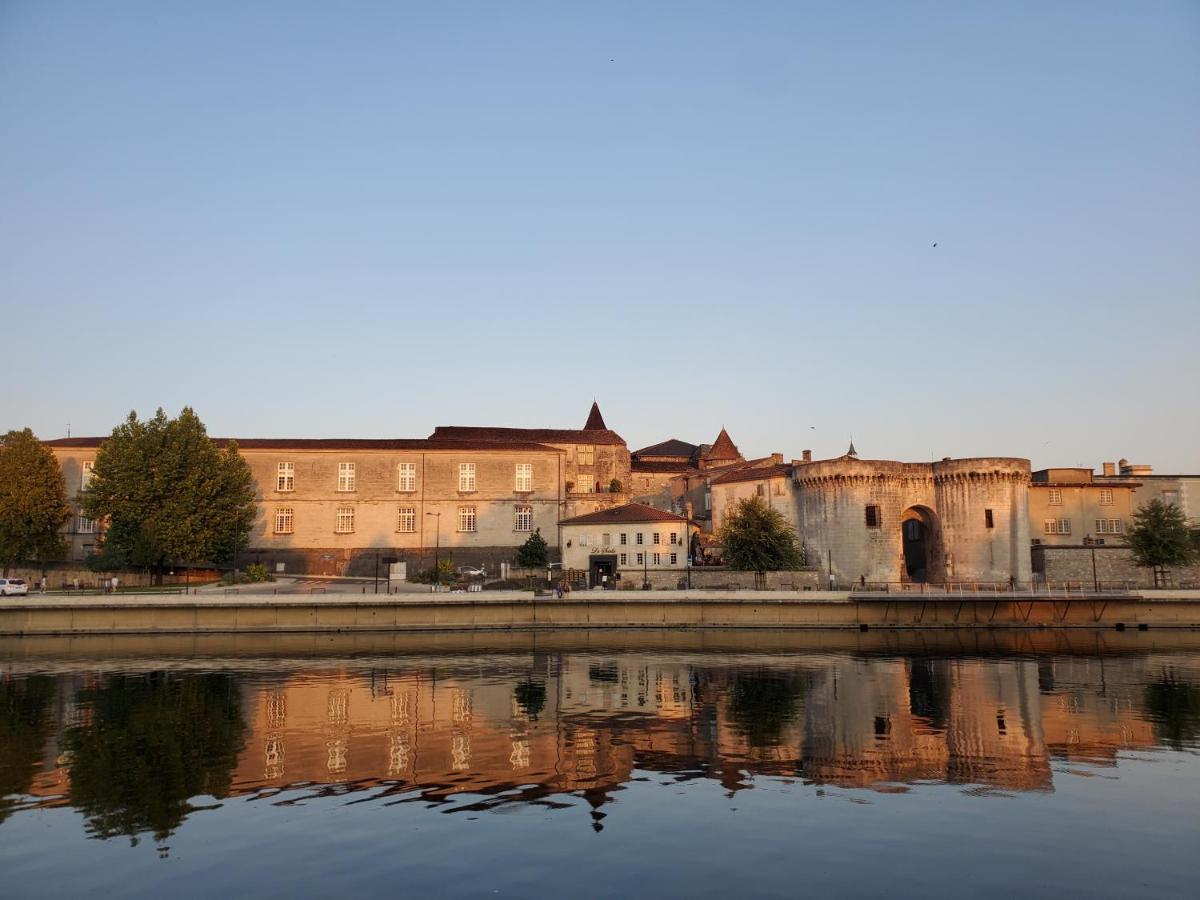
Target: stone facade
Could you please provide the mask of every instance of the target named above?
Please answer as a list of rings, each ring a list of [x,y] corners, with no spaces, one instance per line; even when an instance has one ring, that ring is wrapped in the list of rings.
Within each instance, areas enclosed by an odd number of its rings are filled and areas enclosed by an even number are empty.
[[[645,505],[635,503],[566,519],[560,523],[563,567],[568,570],[587,572],[593,584],[603,583],[606,577],[623,581],[641,580],[649,570],[678,573],[686,569],[689,549],[696,526],[684,517]]]
[[[1096,479],[1091,469],[1077,468],[1042,469],[1032,473],[1029,496],[1030,534],[1038,544],[1071,546],[1094,541],[1100,544],[1123,543],[1139,501],[1140,481],[1128,477]]]
[[[411,571],[429,568],[438,554],[459,564],[483,565],[494,573],[534,531],[540,530],[556,557],[560,545],[558,520],[622,503],[630,470],[630,454],[622,438],[606,428],[595,407],[586,427],[578,430],[440,427],[427,439],[365,440],[239,439],[239,450],[252,472],[258,509],[247,550],[237,564],[262,563],[273,571],[333,575],[369,575],[388,561],[406,561]],[[78,514],[77,496],[85,481],[85,467],[96,459],[102,438],[74,438],[47,442],[60,463],[69,496]],[[76,514],[64,529],[72,559],[82,560],[98,546],[98,528]],[[622,492],[611,491],[613,479],[622,481]]]
[[[1108,544],[1094,545],[1077,545],[1035,546],[1031,555],[1035,579],[1052,587],[1064,585],[1086,589],[1098,587],[1102,589],[1127,587],[1146,589],[1155,587],[1152,569],[1139,567],[1135,564],[1131,550],[1125,546]],[[1200,564],[1169,569],[1165,586],[1186,589],[1200,588]]]
[[[734,503],[755,492],[785,515],[794,526],[808,561],[843,588],[856,583],[977,581],[1027,584],[1031,580],[1028,506],[1029,462],[1019,458],[946,459],[936,463],[907,463],[859,459],[851,453],[833,460],[801,460],[765,471],[760,478],[750,471],[727,475],[713,482],[714,521],[719,523]]]

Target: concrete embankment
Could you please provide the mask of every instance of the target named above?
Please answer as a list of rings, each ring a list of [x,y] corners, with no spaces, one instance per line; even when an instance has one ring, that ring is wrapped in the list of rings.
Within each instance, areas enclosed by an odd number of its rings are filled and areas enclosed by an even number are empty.
[[[1113,627],[1200,628],[1200,591],[1146,592],[1119,595],[1091,594],[1051,597],[1014,594],[895,594],[860,595],[838,592],[673,591],[607,592],[576,593],[560,600],[506,592],[460,595],[374,595],[336,594],[308,597],[253,594],[113,597],[39,597],[0,601],[0,635],[75,635],[169,633],[220,633],[643,628],[764,629],[815,628],[978,628]]]

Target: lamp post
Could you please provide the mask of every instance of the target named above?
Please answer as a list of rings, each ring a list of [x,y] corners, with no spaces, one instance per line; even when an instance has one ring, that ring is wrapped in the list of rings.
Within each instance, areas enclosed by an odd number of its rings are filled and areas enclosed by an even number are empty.
[[[435,512],[426,512],[426,516],[432,516],[436,517],[435,541],[435,585],[440,586],[440,510]]]

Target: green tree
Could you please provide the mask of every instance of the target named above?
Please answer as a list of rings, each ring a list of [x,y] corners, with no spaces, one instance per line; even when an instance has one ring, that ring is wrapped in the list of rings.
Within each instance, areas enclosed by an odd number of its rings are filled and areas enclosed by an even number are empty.
[[[158,576],[167,564],[227,563],[246,546],[256,512],[254,488],[249,469],[233,441],[222,451],[209,440],[204,425],[191,409],[186,406],[177,418],[169,419],[160,408],[152,419],[140,421],[134,411],[102,446],[95,461],[91,484],[81,497],[86,515],[108,521],[101,548],[110,565],[152,566]]]
[[[767,506],[761,497],[755,496],[740,501],[716,534],[717,543],[722,547],[725,561],[732,569],[760,572],[794,569],[801,566],[801,556],[795,533],[781,512]]]
[[[66,548],[59,529],[70,517],[61,470],[52,452],[41,444],[30,429],[11,431],[0,437],[0,563],[6,576],[10,567],[22,561],[41,562],[61,558]]]
[[[517,562],[519,566],[530,568],[537,568],[546,566],[548,559],[548,549],[546,541],[540,534],[540,528],[517,549]]]
[[[1155,585],[1159,586],[1165,582],[1165,572],[1168,567],[1187,565],[1197,557],[1196,547],[1183,512],[1173,504],[1165,504],[1158,498],[1140,507],[1134,514],[1134,524],[1127,537],[1137,566],[1153,568]]]

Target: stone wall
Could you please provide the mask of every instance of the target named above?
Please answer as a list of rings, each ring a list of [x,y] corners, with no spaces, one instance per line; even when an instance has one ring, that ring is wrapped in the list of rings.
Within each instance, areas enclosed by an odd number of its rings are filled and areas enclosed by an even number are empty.
[[[75,563],[66,562],[62,563],[48,563],[44,566],[36,565],[18,565],[10,568],[7,577],[25,579],[30,586],[30,591],[38,591],[43,573],[46,577],[48,590],[72,589],[78,584],[79,589],[94,589],[113,576],[117,576],[122,587],[142,587],[154,585],[153,575],[142,569],[120,570],[109,572],[96,572]],[[216,580],[220,574],[214,570],[194,569],[186,577],[183,570],[177,570],[174,575],[164,573],[159,583],[164,586],[182,585],[188,583],[193,585]]]
[[[690,583],[693,590],[752,590],[756,588],[754,572],[730,570],[723,567],[702,567],[691,569]],[[820,573],[814,570],[765,572],[765,590],[812,591],[820,589]],[[664,590],[679,589],[680,584],[688,584],[687,570],[650,568],[646,574],[653,590]],[[624,573],[621,586],[626,589],[640,589],[643,582],[642,571]]]
[[[1035,579],[1052,585],[1066,583],[1090,588],[1098,581],[1101,588],[1127,586],[1144,589],[1155,587],[1152,569],[1137,567],[1129,547],[1108,545],[1092,546],[1042,546],[1033,547],[1032,560]],[[1169,570],[1169,586],[1180,588],[1200,588],[1200,564]],[[1093,577],[1093,556],[1095,560],[1095,574]]]

